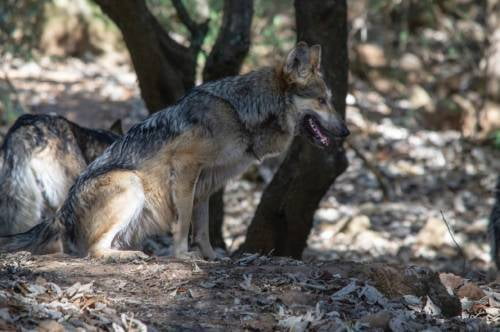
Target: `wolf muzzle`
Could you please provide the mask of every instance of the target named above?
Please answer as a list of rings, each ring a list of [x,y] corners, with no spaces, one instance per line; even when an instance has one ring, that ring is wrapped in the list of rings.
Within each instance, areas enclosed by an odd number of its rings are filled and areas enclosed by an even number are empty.
[[[350,133],[345,123],[341,118],[334,114],[330,115],[328,120],[326,120],[313,111],[306,111],[301,120],[301,133],[309,139],[314,144],[320,147],[325,148],[333,146],[333,142],[344,138],[350,134]]]

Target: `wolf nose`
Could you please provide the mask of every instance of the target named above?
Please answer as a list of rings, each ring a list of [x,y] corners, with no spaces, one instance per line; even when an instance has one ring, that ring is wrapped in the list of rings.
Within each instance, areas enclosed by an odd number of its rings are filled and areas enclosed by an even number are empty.
[[[351,134],[350,133],[350,132],[348,128],[346,128],[348,127],[344,125],[342,129],[341,134],[340,136],[342,137],[346,137]]]
[[[346,125],[342,122],[338,127],[337,129],[336,136],[342,138],[344,138],[351,134],[350,133],[350,132]]]

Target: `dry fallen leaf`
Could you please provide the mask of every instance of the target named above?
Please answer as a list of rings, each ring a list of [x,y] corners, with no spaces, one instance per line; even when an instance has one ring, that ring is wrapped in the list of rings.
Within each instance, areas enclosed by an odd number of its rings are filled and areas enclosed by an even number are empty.
[[[77,293],[81,286],[82,285],[78,282],[77,282],[65,290],[66,295],[71,298],[72,297]]]
[[[344,298],[349,294],[353,292],[359,288],[356,284],[356,282],[355,281],[351,281],[349,284],[338,291],[331,295],[332,300],[339,300]]]
[[[464,281],[465,280],[461,277],[451,273],[440,273],[439,276],[441,282],[446,288],[450,294],[450,295],[454,293],[456,289],[463,285]]]
[[[483,290],[482,290],[476,285],[470,282],[468,282],[462,286],[458,289],[457,294],[460,298],[467,298],[473,300],[479,300],[485,296],[487,296],[486,295]]]

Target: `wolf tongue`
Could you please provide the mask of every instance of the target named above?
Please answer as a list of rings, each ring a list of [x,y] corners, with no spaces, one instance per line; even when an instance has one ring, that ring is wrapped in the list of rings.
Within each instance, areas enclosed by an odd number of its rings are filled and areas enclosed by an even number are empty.
[[[322,133],[320,127],[317,125],[315,120],[313,119],[315,118],[309,118],[308,122],[310,127],[314,133],[324,146],[328,146],[330,143],[330,142],[329,138]]]

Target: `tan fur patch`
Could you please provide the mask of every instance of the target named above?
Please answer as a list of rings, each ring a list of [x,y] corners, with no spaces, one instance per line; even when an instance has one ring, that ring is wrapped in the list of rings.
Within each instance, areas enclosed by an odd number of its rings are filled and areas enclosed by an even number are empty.
[[[183,186],[189,187],[193,187],[197,178],[183,176],[188,173],[198,173],[201,165],[211,158],[213,158],[213,147],[208,140],[203,140],[195,130],[184,133],[168,144],[153,157],[143,162],[139,169],[138,174],[142,181],[148,209],[152,219],[172,222],[176,220],[178,212],[172,197],[173,191],[173,185],[180,181],[184,181],[189,178],[190,183],[182,183]]]
[[[83,217],[88,219],[79,221],[80,230],[85,236],[89,247],[95,246],[99,247],[104,246],[110,246],[116,234],[130,222],[127,216],[137,213],[136,209],[142,209],[141,197],[143,197],[142,190],[142,185],[140,180],[133,171],[128,171],[116,170],[93,179],[93,185],[89,186],[84,194],[85,203],[84,207],[85,211],[79,211]]]

